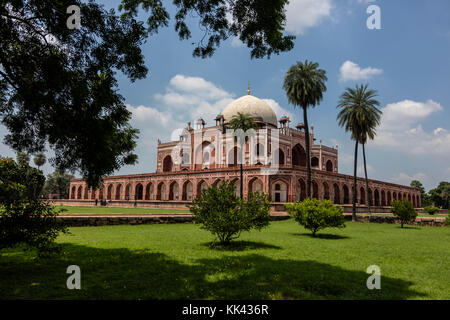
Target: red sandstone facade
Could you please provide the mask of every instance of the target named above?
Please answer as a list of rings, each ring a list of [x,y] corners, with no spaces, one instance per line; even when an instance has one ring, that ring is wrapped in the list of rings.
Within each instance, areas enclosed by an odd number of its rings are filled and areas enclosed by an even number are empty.
[[[195,124],[195,130],[189,123],[180,136],[180,140],[158,144],[157,169],[155,173],[125,175],[104,177],[102,186],[96,190],[90,190],[82,179],[75,179],[71,181],[69,198],[75,200],[108,200],[113,202],[134,201],[150,206],[162,206],[175,202],[182,204],[191,202],[194,197],[199,197],[202,189],[218,184],[225,180],[235,180],[236,194],[240,194],[240,163],[243,163],[244,172],[243,187],[244,196],[248,197],[253,191],[261,191],[267,194],[273,203],[283,203],[306,199],[306,171],[305,132],[302,123],[291,129],[288,117],[282,117],[277,124],[275,115],[270,107],[260,99],[249,95],[240,98],[225,108],[222,114],[217,116],[215,126],[205,127],[205,122],[200,118]],[[310,133],[312,180],[311,192],[314,198],[331,200],[337,204],[348,204],[352,202],[353,176],[338,173],[338,149],[315,143],[313,126]],[[408,199],[416,208],[421,206],[420,191],[415,188],[369,179],[369,189],[366,193],[365,179],[357,178],[357,202],[362,205],[367,205],[367,199],[371,199],[371,206],[388,206],[392,200]],[[257,124],[257,129],[248,134],[248,141],[241,145],[233,132],[226,128],[231,116],[237,112],[251,113]]]

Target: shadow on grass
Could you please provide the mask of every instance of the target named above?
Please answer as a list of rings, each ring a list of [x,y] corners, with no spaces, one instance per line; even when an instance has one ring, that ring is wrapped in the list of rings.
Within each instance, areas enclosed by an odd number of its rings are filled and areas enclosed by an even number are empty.
[[[292,233],[292,235],[297,236],[302,236],[319,239],[337,240],[342,239],[349,239],[349,237],[347,236],[331,234],[318,233],[317,232],[315,236],[312,235],[312,233]]]
[[[398,225],[397,228],[399,229],[406,229],[417,230],[421,230],[422,228],[417,226],[409,225],[404,225],[403,228],[400,226],[402,225]]]
[[[218,242],[210,242],[202,243],[202,245],[208,248],[216,250],[225,251],[242,251],[256,249],[282,249],[281,247],[260,242],[242,241],[231,241],[229,244],[225,245]]]
[[[10,251],[0,259],[0,298],[5,299],[404,299],[421,297],[425,295],[411,289],[412,282],[383,276],[382,281],[382,290],[368,290],[366,286],[368,275],[365,271],[348,270],[332,265],[309,260],[274,259],[258,254],[251,254],[197,259],[188,264],[183,259],[176,260],[164,254],[146,250],[132,251],[126,248],[110,249],[103,249],[64,243],[62,255],[49,259],[30,259],[30,256],[18,252]],[[68,290],[66,286],[68,265],[79,265],[81,272],[81,290]]]

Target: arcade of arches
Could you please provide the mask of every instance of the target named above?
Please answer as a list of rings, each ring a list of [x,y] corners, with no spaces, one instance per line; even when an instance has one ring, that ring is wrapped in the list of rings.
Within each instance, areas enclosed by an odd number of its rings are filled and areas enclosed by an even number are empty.
[[[134,182],[129,176],[123,179],[117,176],[110,180],[105,179],[103,186],[96,190],[89,190],[81,179],[74,179],[71,185],[70,199],[77,200],[93,200],[126,201],[143,201],[156,202],[167,201],[190,202],[195,197],[199,197],[202,190],[211,186],[218,186],[223,180],[234,180],[236,194],[240,195],[239,171],[234,168],[229,168],[227,176],[218,176],[213,174],[209,177],[203,173],[199,177],[183,175],[160,176],[160,175],[136,178]],[[306,176],[303,172],[293,172],[283,172],[283,175],[263,176],[246,172],[244,179],[244,196],[247,197],[257,191],[267,193],[271,201],[277,203],[300,201],[306,199]],[[358,179],[357,192],[357,204],[366,205],[369,198],[372,206],[388,206],[392,200],[398,200],[407,199],[412,202],[415,207],[421,207],[420,193],[417,189],[370,180],[368,193],[365,189],[365,183],[364,179]],[[312,197],[319,199],[328,199],[337,204],[351,204],[353,195],[352,177],[338,174],[332,177],[315,174],[312,179],[311,187]]]

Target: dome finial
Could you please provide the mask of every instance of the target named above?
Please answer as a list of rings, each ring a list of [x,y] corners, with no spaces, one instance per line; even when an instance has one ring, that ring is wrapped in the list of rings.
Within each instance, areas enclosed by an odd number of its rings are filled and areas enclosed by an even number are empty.
[[[250,84],[248,81],[248,86],[247,95],[250,95]]]

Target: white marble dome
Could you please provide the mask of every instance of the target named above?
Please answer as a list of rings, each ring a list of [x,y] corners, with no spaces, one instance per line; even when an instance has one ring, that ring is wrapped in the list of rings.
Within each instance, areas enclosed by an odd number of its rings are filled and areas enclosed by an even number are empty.
[[[224,118],[224,122],[227,123],[231,120],[233,116],[238,114],[238,112],[248,114],[253,117],[257,120],[263,121],[273,125],[277,128],[277,118],[275,113],[271,107],[264,101],[258,98],[251,95],[245,95],[235,100],[225,107],[222,113]]]

